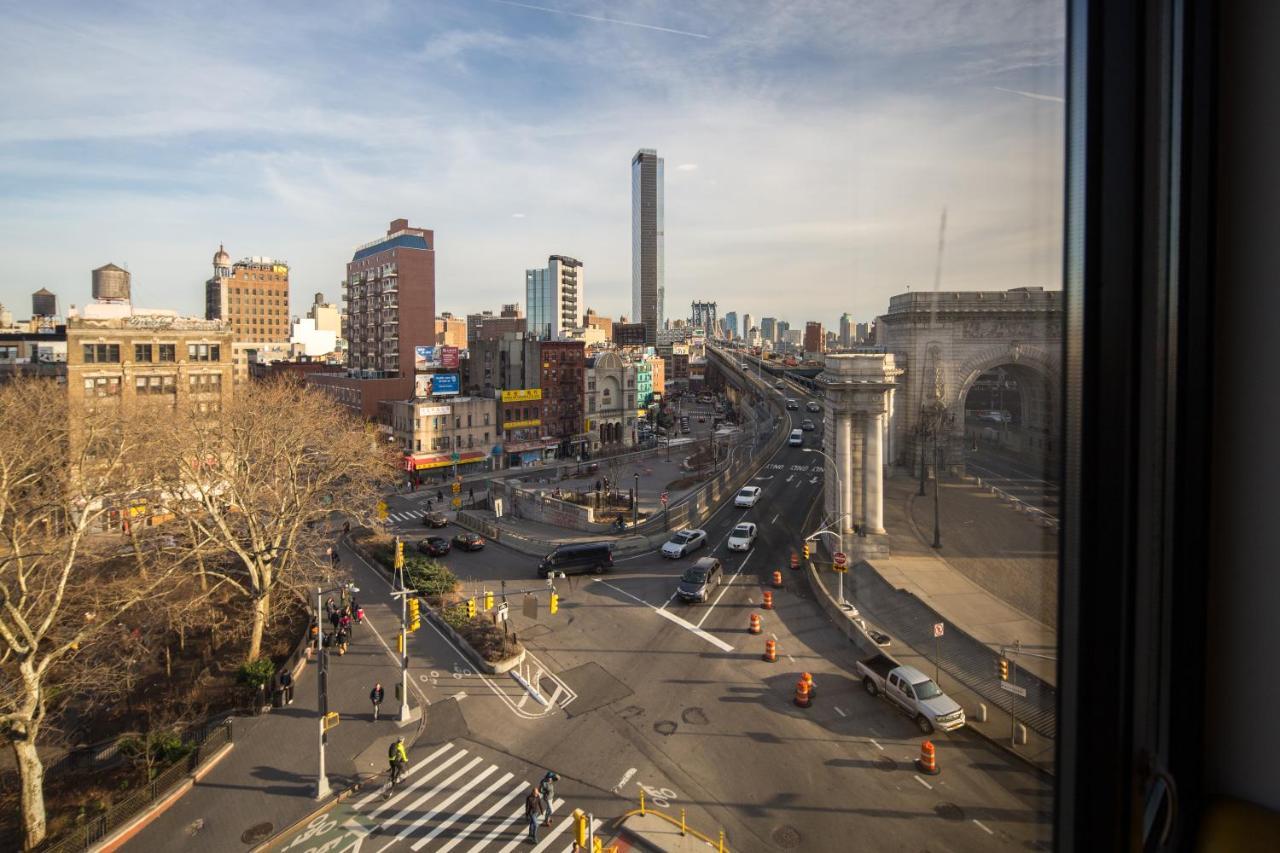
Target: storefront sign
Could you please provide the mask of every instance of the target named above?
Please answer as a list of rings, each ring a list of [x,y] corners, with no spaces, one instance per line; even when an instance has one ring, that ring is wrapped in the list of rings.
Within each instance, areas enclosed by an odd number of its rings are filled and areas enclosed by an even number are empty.
[[[405,469],[410,470],[424,470],[452,466],[455,462],[453,456],[458,456],[456,463],[461,465],[484,461],[488,458],[483,452],[469,451],[456,454],[435,454],[431,455],[421,454],[413,454],[405,456]]]
[[[451,410],[451,406],[446,405],[442,406],[419,406],[418,417],[442,416],[446,416],[450,414]]]
[[[513,430],[528,427],[534,427],[541,426],[541,419],[528,419],[530,420],[511,421],[504,424],[504,430]]]
[[[533,389],[522,389],[502,391],[501,398],[503,403],[534,401],[542,399],[542,388],[535,388]]]

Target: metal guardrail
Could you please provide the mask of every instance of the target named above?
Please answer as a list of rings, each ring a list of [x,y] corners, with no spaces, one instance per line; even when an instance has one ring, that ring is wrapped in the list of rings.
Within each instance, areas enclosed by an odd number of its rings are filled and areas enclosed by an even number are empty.
[[[101,814],[91,817],[69,834],[36,848],[42,853],[71,853],[88,850],[157,801],[167,795],[222,747],[233,740],[232,721],[228,719],[199,730],[194,748],[189,754],[161,772],[151,781]]]

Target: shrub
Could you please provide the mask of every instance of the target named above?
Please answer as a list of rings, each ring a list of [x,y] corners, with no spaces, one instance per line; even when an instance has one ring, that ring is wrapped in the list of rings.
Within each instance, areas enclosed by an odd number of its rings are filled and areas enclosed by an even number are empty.
[[[467,624],[471,622],[471,618],[467,614],[465,606],[457,605],[451,605],[441,608],[440,614],[444,621],[452,628],[457,631],[461,632]]]
[[[455,574],[442,563],[417,556],[405,556],[405,575],[407,584],[425,596],[442,596],[453,592],[459,584]]]
[[[275,673],[275,666],[269,658],[258,658],[258,659],[241,664],[237,672],[237,680],[254,688],[264,687],[270,683]]]

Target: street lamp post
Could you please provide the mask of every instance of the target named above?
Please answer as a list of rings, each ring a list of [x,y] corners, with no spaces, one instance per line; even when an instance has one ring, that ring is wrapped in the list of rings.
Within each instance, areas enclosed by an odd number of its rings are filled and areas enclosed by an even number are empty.
[[[638,524],[639,483],[639,475],[637,471],[634,475],[634,488],[632,506],[633,519],[632,524],[633,530]]]
[[[328,713],[327,702],[327,667],[328,653],[324,646],[323,640],[324,634],[321,619],[323,608],[323,597],[326,592],[360,592],[354,584],[348,583],[325,590],[317,586],[316,628],[317,626],[316,640],[318,671],[317,685],[318,697],[318,773],[315,798],[321,800],[327,798],[331,792],[325,768],[325,749],[327,742],[325,719]]]
[[[834,459],[824,452],[815,448],[802,448],[802,452],[818,454],[831,464],[837,487],[837,514],[836,521],[837,531],[819,531],[807,538],[819,535],[823,532],[831,533],[837,536],[839,543],[838,547],[843,551],[844,547],[844,532],[841,525],[845,518],[851,518],[851,512],[844,511],[843,502],[844,493],[838,467]],[[838,591],[836,596],[843,610],[846,605],[843,588],[843,572],[837,572]]]

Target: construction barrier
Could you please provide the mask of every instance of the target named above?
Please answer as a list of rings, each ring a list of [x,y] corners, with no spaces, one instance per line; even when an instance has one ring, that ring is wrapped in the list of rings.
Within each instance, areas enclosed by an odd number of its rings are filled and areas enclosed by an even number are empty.
[[[811,697],[809,689],[809,683],[802,679],[797,681],[794,701],[796,705],[802,708],[807,708],[811,706]]]
[[[773,574],[772,585],[775,588],[780,588],[783,586],[782,575],[781,571],[774,570]]]
[[[772,592],[768,590],[763,591],[762,609],[767,610],[773,610],[773,603]]]
[[[760,634],[762,630],[760,616],[756,613],[752,613],[750,616],[749,629],[749,633],[754,634]]]
[[[930,775],[938,775],[940,771],[937,766],[934,746],[931,741],[925,740],[921,746],[921,753],[919,758],[916,762],[917,768],[923,773]]]
[[[763,659],[766,662],[776,662],[776,642],[771,639],[766,641]]]

